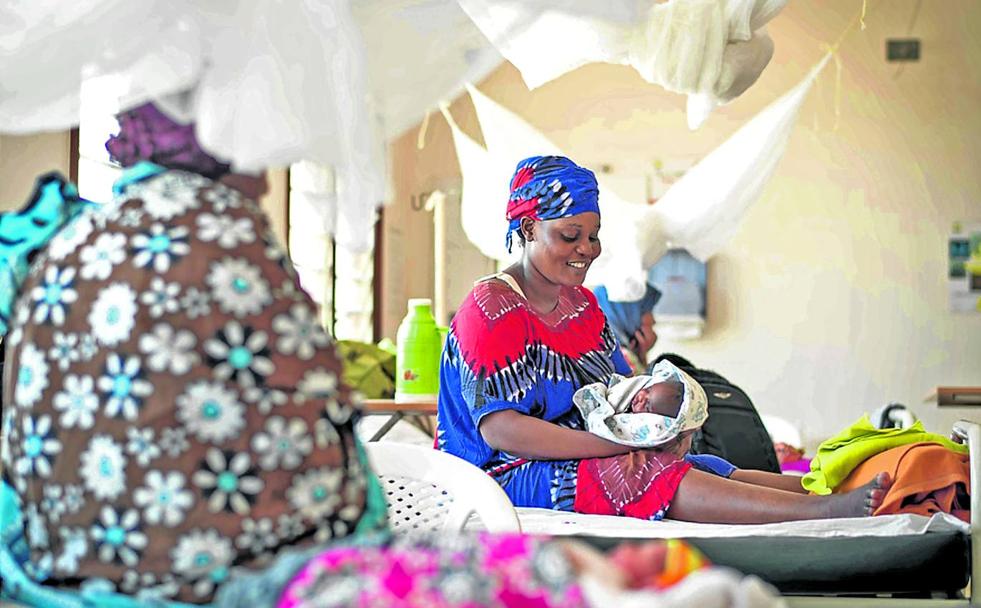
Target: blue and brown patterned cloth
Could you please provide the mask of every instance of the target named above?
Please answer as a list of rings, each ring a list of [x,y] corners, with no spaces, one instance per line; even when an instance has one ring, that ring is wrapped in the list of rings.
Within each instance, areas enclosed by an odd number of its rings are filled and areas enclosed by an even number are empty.
[[[200,175],[141,163],[126,172],[111,203],[84,209],[37,252],[13,305],[10,330],[4,340],[6,364],[17,372],[3,388],[2,455],[4,475],[17,496],[27,557],[19,569],[46,587],[78,587],[80,579],[103,580],[109,592],[204,603],[237,572],[263,567],[284,548],[319,543],[384,525],[384,502],[353,431],[358,415],[348,390],[339,382],[340,366],[331,340],[318,323],[315,305],[307,296],[257,204],[236,191]]]
[[[14,299],[28,274],[31,261],[53,236],[84,210],[94,204],[79,198],[76,188],[54,173],[49,173],[38,178],[33,194],[27,204],[19,210],[0,214],[0,336],[5,335],[9,329]]]

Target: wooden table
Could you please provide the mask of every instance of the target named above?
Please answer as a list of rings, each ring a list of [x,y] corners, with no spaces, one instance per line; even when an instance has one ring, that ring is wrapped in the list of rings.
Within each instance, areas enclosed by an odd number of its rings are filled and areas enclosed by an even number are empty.
[[[362,402],[362,410],[365,415],[389,415],[388,419],[374,434],[368,441],[377,441],[391,430],[398,421],[408,417],[414,417],[426,420],[424,430],[432,434],[433,430],[429,428],[428,417],[437,415],[437,404],[435,400],[430,401],[407,403],[397,403],[392,399],[367,399]]]
[[[937,406],[981,406],[981,387],[937,387],[936,394],[937,402]]]

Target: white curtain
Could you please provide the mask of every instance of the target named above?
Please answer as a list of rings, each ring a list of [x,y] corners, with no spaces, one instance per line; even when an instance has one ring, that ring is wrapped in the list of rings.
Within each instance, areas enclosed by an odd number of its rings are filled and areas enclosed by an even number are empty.
[[[454,0],[357,0],[352,3],[352,12],[368,44],[367,63],[371,96],[386,139],[393,138],[418,125],[428,111],[436,111],[438,101],[453,98],[463,93],[465,82],[479,82],[503,61],[501,54],[493,47]]]
[[[669,90],[689,95],[688,115],[690,128],[697,128],[716,105],[730,101],[754,83],[772,56],[773,45],[763,26],[785,6],[787,0],[672,0],[662,3],[637,0],[564,0],[457,0],[488,38],[519,71],[529,88],[534,88],[584,64],[598,62],[631,65],[646,80]]]
[[[806,75],[801,82],[757,114],[725,141],[685,173],[653,207],[653,211],[661,217],[665,233],[675,243],[703,262],[715,254],[734,234],[747,210],[759,197],[783,155],[802,103],[817,77],[830,58],[827,54]],[[660,254],[654,247],[645,253],[645,261],[652,263]]]
[[[217,0],[35,0],[0,4],[0,132],[21,133],[68,128],[77,124],[83,96],[112,113],[156,98],[176,118],[195,121],[200,144],[220,158],[230,160],[236,171],[257,171],[305,160],[332,165],[345,192],[344,204],[322,208],[325,226],[349,225],[344,244],[355,250],[367,248],[376,207],[384,198],[383,143],[369,104],[364,41],[346,0],[250,0],[242,3]]]
[[[688,114],[700,121],[715,104],[731,98],[754,82],[773,49],[761,28],[787,0],[675,0],[654,4],[646,0],[305,0],[32,0],[0,3],[0,132],[19,133],[65,129],[78,124],[82,100],[115,112],[153,99],[176,118],[195,121],[200,144],[241,171],[257,171],[305,160],[333,167],[341,196],[323,201],[319,208],[325,227],[337,236],[338,244],[356,252],[367,247],[377,205],[385,199],[384,142],[417,122],[438,100],[454,96],[466,80],[483,78],[500,60],[499,50],[518,67],[533,87],[587,62],[602,61],[632,64],[645,79],[691,95]]]
[[[588,273],[587,284],[606,284],[612,300],[635,300],[642,297],[647,270],[671,247],[684,247],[703,262],[729,241],[751,204],[757,200],[783,154],[803,100],[830,56],[826,56],[792,89],[763,110],[681,177],[654,206],[623,200],[599,178],[604,251]],[[462,223],[467,236],[485,255],[506,262],[509,258],[503,245],[507,226],[505,215],[509,179],[518,160],[532,155],[564,154],[562,150],[528,123],[473,88],[469,88],[487,148],[480,146],[450,121],[463,180]]]

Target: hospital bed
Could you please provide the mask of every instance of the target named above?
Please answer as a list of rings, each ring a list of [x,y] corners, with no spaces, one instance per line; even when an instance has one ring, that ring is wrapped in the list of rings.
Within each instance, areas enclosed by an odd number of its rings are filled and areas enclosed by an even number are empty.
[[[981,595],[964,591],[981,566],[981,523],[977,493],[971,493],[971,523],[943,514],[928,518],[916,515],[905,515],[759,525],[712,525],[670,521],[652,522],[620,517],[587,515],[541,509],[514,508],[503,491],[484,472],[457,459],[448,470],[440,463],[454,457],[420,446],[380,442],[367,446],[371,459],[388,492],[393,526],[396,531],[410,529],[522,531],[530,534],[573,535],[603,549],[644,538],[683,538],[699,548],[714,563],[759,576],[779,589],[791,606],[803,608],[831,606],[893,606],[940,607],[981,606]],[[970,445],[971,488],[978,487],[981,464],[977,446],[981,446],[981,426],[963,420],[955,425],[954,432]],[[437,495],[425,498],[426,508],[413,508],[430,490]],[[445,510],[446,517],[434,512],[433,508]]]
[[[696,524],[672,521],[650,522],[628,518],[587,515],[539,509],[514,508],[500,486],[478,468],[455,457],[425,446],[388,442],[371,442],[365,447],[388,498],[390,523],[395,532],[481,530],[575,536],[601,549],[644,538],[683,538],[700,549],[713,562],[760,578],[777,587],[792,608],[913,606],[917,608],[981,606],[981,595],[963,591],[981,569],[981,525],[978,493],[971,493],[971,522],[967,524],[949,516],[894,515],[881,517],[797,522],[751,526]],[[953,431],[969,444],[971,488],[978,488],[981,460],[976,446],[981,446],[981,426],[961,420]],[[0,607],[18,605],[0,600]]]

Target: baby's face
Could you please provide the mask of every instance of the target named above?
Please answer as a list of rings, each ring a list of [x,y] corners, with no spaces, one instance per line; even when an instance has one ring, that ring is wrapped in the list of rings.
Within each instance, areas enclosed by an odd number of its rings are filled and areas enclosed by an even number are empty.
[[[666,416],[676,417],[683,401],[684,391],[684,385],[680,382],[662,382],[654,384],[638,391],[631,400],[631,412],[636,413],[654,413]]]

